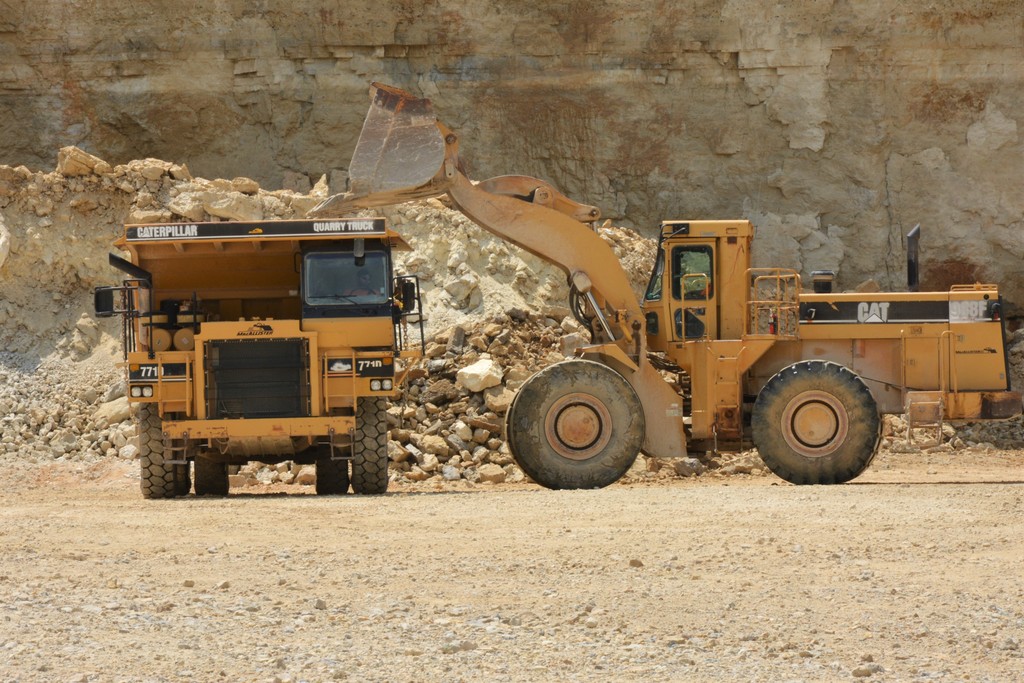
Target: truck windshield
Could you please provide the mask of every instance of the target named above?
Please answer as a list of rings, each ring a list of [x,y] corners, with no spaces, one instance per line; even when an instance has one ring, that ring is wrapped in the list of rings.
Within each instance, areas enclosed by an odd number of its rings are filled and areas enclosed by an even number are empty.
[[[305,303],[310,306],[335,306],[349,304],[377,304],[386,302],[389,298],[386,254],[368,251],[358,264],[352,252],[324,252],[307,254],[305,258],[304,279],[304,293]]]

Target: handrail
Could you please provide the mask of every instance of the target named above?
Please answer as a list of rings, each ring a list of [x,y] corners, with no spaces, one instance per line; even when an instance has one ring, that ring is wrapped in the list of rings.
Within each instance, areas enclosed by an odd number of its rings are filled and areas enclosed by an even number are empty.
[[[900,328],[900,365],[899,372],[900,376],[901,400],[905,401],[908,390],[906,373],[907,363],[906,332],[905,328]]]
[[[195,407],[193,403],[194,384],[193,377],[193,373],[194,359],[186,357],[186,377],[185,381],[186,407],[186,415],[192,416]]]
[[[747,277],[751,284],[748,314],[744,322],[746,335],[767,335],[792,338],[798,337],[799,313],[799,293],[801,289],[801,279],[797,272],[789,269],[771,268],[752,268],[747,270]],[[763,313],[768,313],[767,332],[761,332],[759,323]],[[771,298],[761,298],[762,291],[775,293]]]
[[[956,370],[955,357],[956,335],[952,330],[944,330],[939,337],[939,355],[940,377],[940,386],[945,394],[947,380],[951,383],[952,387],[951,393],[958,394],[958,379]],[[944,366],[942,350],[942,340],[948,336],[950,341],[946,349],[946,373],[942,372]]]
[[[340,395],[334,395],[329,393],[329,377],[330,369],[327,350],[320,353],[320,364],[322,369],[321,378],[321,415],[326,416],[330,415],[330,399]],[[356,383],[357,376],[356,367],[356,352],[353,348],[348,358],[351,370],[351,396],[353,408],[355,407],[357,398]],[[345,357],[333,353],[331,357],[335,359]]]
[[[997,284],[983,283],[975,283],[973,284],[955,284],[950,287],[950,292],[978,291],[999,289]]]
[[[193,376],[195,363],[193,358],[183,352],[176,352],[182,354],[183,358],[167,361],[165,355],[154,355],[153,360],[156,365],[154,396],[158,397],[156,402],[162,415],[164,408],[164,404],[171,402],[165,395],[166,386],[164,364],[185,365],[183,380],[184,384],[185,415],[194,416],[193,411],[195,407],[193,392],[194,392],[194,381]]]
[[[329,386],[328,375],[329,371],[328,360],[326,351],[322,351],[320,357],[320,365],[322,370],[321,379],[321,398],[322,404],[320,408],[322,415],[326,415],[328,411],[329,401]]]

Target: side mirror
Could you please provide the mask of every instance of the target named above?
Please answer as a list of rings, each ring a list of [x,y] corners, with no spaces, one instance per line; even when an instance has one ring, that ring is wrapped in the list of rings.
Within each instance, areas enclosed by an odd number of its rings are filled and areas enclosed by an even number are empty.
[[[97,316],[102,318],[111,317],[117,313],[114,302],[114,296],[115,292],[120,290],[120,288],[114,287],[98,287],[94,289],[94,309]]]
[[[411,313],[415,310],[417,303],[417,286],[414,280],[405,279],[400,281],[400,289],[397,297],[399,305],[403,314],[407,314]]]

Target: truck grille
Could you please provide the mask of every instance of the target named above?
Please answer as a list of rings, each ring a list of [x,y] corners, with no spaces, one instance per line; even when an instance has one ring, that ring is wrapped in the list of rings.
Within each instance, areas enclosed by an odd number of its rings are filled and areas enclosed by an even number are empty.
[[[205,345],[205,361],[207,414],[211,419],[236,418],[299,417],[310,415],[310,384],[308,364],[308,342],[303,339],[282,339],[260,340],[209,340]]]

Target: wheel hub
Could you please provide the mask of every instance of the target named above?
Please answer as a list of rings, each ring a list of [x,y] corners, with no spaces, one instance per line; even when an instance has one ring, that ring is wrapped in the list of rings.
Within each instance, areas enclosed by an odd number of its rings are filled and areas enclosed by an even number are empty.
[[[600,452],[611,440],[611,416],[605,405],[594,396],[582,393],[572,393],[562,397],[553,404],[548,411],[545,420],[545,434],[548,442],[554,450],[564,457],[575,460],[585,460]]]
[[[835,396],[823,391],[808,391],[800,394],[793,398],[786,407],[782,417],[782,428],[785,439],[793,449],[804,455],[812,457],[822,457],[833,452],[843,444],[849,430],[849,420],[845,407]]]

